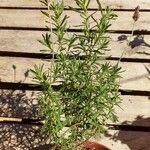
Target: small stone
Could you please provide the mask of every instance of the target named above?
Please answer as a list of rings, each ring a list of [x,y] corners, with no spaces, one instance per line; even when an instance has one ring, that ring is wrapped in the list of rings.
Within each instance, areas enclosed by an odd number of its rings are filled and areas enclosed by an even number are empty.
[[[32,103],[33,105],[37,105],[38,103],[38,102],[35,98]]]

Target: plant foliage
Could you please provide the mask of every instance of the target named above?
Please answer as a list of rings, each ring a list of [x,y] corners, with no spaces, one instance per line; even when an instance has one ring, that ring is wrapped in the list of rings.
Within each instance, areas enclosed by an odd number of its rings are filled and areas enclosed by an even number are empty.
[[[118,81],[121,68],[117,65],[112,65],[104,60],[105,51],[108,46],[110,40],[107,35],[107,31],[110,26],[110,21],[116,18],[116,15],[108,7],[104,10],[102,10],[99,0],[97,2],[98,10],[93,13],[88,12],[89,5],[91,0],[74,0],[76,3],[79,9],[76,9],[69,6],[69,8],[79,14],[82,20],[82,24],[78,26],[84,31],[81,33],[74,33],[68,32],[69,28],[68,21],[70,16],[64,15],[64,10],[65,8],[63,0],[59,1],[55,0],[49,3],[47,0],[40,1],[48,8],[47,11],[41,11],[49,20],[51,27],[47,27],[49,31],[43,35],[43,40],[39,41],[48,48],[47,49],[52,55],[49,68],[44,70],[44,65],[36,66],[32,71],[34,75],[34,79],[42,86],[42,91],[39,97],[39,103],[41,112],[41,116],[44,121],[43,129],[51,143],[55,145],[52,149],[67,150],[82,149],[81,144],[84,141],[97,133],[103,133],[108,120],[116,121],[117,117],[113,107],[119,104],[120,100],[118,89],[119,87]],[[53,84],[61,84],[61,87],[57,90],[53,88]],[[99,18],[97,19],[93,16],[97,13],[99,13]]]

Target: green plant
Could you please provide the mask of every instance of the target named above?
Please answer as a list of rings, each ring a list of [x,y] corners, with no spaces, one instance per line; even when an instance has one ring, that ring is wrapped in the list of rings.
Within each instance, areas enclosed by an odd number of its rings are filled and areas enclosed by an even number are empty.
[[[41,112],[41,116],[44,121],[43,130],[46,134],[51,144],[54,144],[53,149],[66,150],[82,149],[81,144],[96,133],[103,133],[108,120],[116,121],[117,117],[113,108],[120,103],[120,99],[118,89],[119,87],[118,80],[121,68],[117,64],[113,66],[104,59],[105,50],[109,43],[109,38],[106,33],[110,25],[110,21],[116,18],[116,16],[108,7],[104,10],[102,10],[99,0],[97,0],[98,10],[91,14],[88,11],[90,0],[74,0],[79,8],[80,9],[70,8],[77,13],[79,13],[82,20],[82,25],[80,25],[83,31],[82,33],[68,33],[68,22],[69,17],[63,14],[65,7],[63,1],[54,1],[49,4],[47,0],[40,1],[49,9],[41,12],[49,19],[53,28],[47,27],[49,31],[43,37],[42,44],[46,46],[48,51],[52,54],[52,58],[50,62],[50,66],[48,69],[44,69],[44,65],[36,66],[32,71],[34,75],[34,79],[42,86],[42,90],[41,94],[38,98]],[[99,13],[99,19],[94,18],[94,13]],[[55,84],[60,84],[59,88],[54,88]]]

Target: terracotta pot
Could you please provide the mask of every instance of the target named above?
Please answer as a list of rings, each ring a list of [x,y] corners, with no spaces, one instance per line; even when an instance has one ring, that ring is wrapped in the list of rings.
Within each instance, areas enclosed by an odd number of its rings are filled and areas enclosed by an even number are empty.
[[[84,147],[90,150],[112,150],[103,145],[95,142],[90,141],[86,141],[85,143],[84,141],[83,147]]]

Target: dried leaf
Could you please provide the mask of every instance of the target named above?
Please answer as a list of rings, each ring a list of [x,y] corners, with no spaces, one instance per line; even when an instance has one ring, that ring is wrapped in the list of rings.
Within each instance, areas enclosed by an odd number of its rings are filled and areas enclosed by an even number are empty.
[[[139,18],[140,14],[139,16],[140,6],[137,6],[135,9],[133,16],[133,20],[136,22]]]

